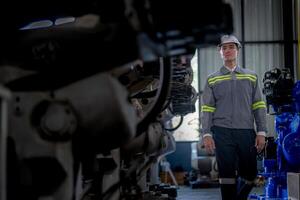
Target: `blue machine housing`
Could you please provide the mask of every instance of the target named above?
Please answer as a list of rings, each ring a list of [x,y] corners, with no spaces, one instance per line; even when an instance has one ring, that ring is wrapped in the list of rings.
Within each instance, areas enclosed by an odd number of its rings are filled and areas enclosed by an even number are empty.
[[[263,195],[250,195],[250,199],[269,200],[273,199],[280,200],[278,199],[288,200],[287,185],[287,172],[300,172],[300,80],[294,84],[292,79],[288,70],[274,69],[265,73],[263,92],[266,96],[268,107],[271,105],[276,114],[275,120],[276,138],[275,142],[277,146],[275,158],[269,158],[265,157],[263,160],[263,164],[264,172],[260,174],[265,177],[266,182],[264,190],[265,194]]]

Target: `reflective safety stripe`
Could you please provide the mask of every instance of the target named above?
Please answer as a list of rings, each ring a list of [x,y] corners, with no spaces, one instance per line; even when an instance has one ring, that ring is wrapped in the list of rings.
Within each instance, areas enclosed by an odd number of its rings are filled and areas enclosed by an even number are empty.
[[[257,101],[259,102],[254,102],[256,103],[252,104],[252,110],[255,110],[261,108],[266,108],[266,105],[264,101]]]
[[[227,80],[231,80],[231,78],[221,78],[223,79],[218,79],[212,82],[209,82],[209,85],[215,84],[215,83]]]
[[[221,81],[227,80],[231,80],[231,75],[222,75],[220,76],[216,76],[208,79],[208,84],[211,85]],[[257,78],[255,75],[249,74],[236,74],[237,81],[238,80],[240,80],[247,79],[253,82],[256,82]]]
[[[248,74],[236,74],[237,79],[247,78],[248,79],[255,82],[257,79],[258,78],[254,75]]]
[[[201,112],[213,112],[217,109],[216,108],[211,106],[204,105],[202,106],[201,107]]]
[[[236,179],[234,178],[219,178],[219,183],[222,184],[235,184],[236,183]]]
[[[208,80],[209,85],[211,85],[221,81],[227,80],[231,80],[231,76],[229,75],[228,77],[228,74],[225,78],[225,76],[218,76]]]
[[[210,82],[214,81],[218,79],[229,78],[231,78],[231,75],[219,75],[221,76],[216,76],[208,79],[208,82]]]
[[[237,76],[237,79],[240,80],[247,79],[255,83],[256,81],[257,80],[252,78],[252,77],[245,76],[239,77],[241,76]]]

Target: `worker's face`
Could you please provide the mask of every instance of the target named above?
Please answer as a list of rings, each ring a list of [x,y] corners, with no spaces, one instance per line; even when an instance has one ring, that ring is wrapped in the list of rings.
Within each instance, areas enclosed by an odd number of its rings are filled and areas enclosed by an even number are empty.
[[[223,44],[220,48],[220,52],[221,56],[224,61],[229,61],[236,60],[238,55],[238,51],[239,52],[236,44],[234,43],[226,43],[228,44]]]

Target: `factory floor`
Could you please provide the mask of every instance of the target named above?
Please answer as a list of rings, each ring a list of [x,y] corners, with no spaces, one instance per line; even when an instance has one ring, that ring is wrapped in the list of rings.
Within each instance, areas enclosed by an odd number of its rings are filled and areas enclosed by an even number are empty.
[[[176,200],[221,200],[221,196],[220,193],[219,188],[200,188],[192,189],[191,187],[185,186],[180,186],[178,190],[177,191],[177,196]]]
[[[176,200],[221,200],[221,197],[219,188],[200,188],[192,189],[191,187],[187,186],[179,186],[178,190],[177,191],[178,196],[177,196]],[[263,188],[258,188],[253,188],[253,191],[252,189],[251,194],[263,194]]]

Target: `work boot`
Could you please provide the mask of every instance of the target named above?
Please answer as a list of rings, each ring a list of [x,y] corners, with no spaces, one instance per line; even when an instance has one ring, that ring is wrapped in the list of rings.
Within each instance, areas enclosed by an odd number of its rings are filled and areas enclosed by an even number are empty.
[[[237,191],[236,184],[220,184],[221,192],[222,200],[236,200],[236,195]]]
[[[236,200],[247,200],[248,198],[248,196],[252,189],[254,185],[253,183],[242,183],[244,184],[240,185],[237,196]]]

